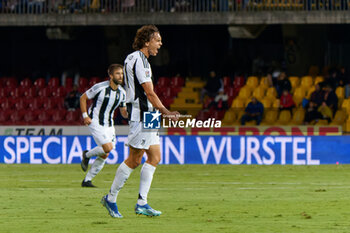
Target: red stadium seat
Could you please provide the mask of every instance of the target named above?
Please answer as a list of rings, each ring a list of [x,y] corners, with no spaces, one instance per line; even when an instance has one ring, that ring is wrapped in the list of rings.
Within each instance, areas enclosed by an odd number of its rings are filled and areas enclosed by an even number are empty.
[[[48,87],[55,88],[59,87],[60,86],[60,82],[59,78],[55,77],[51,77],[49,81],[48,82]]]
[[[245,80],[243,76],[237,76],[234,78],[234,82],[233,83],[235,88],[240,88],[244,86],[245,84]]]
[[[1,77],[0,80],[0,87],[4,87],[5,86],[7,81],[7,77]]]
[[[231,78],[229,76],[225,76],[224,78],[223,76],[223,83],[225,88],[231,87],[232,85]]]
[[[23,97],[24,98],[18,98],[15,104],[16,111],[17,110],[23,110],[28,109],[28,103],[27,99]]]
[[[66,123],[65,120],[66,111],[55,111],[52,115],[52,122],[56,125],[64,125]]]
[[[79,125],[80,123],[79,115],[80,111],[78,110],[76,111],[68,111],[65,117],[65,120],[68,125]]]
[[[10,91],[12,91],[8,88],[4,87],[0,87],[0,98],[8,98],[10,94]]]
[[[26,124],[24,122],[24,116],[26,112],[26,110],[18,111],[16,110],[15,112],[14,110],[10,116],[10,122],[15,125],[22,125]]]
[[[57,105],[57,102],[52,98],[46,98],[43,103],[43,108],[46,110],[56,109]]]
[[[37,96],[37,91],[35,87],[28,87],[30,88],[26,88],[24,91],[23,95],[27,98],[33,98]]]
[[[29,109],[33,110],[37,110],[42,109],[43,105],[43,103],[44,99],[40,97],[35,97],[37,98],[33,98],[29,103]]]
[[[37,78],[39,79],[35,80],[34,85],[37,89],[41,89],[45,87],[46,85],[45,79],[43,78]]]
[[[21,88],[22,87],[29,88],[32,86],[32,81],[28,78],[23,79],[20,83]]]
[[[26,87],[18,87],[13,89],[12,89],[10,93],[10,96],[13,98],[18,98],[24,96],[25,88]]]
[[[12,100],[13,99],[7,98],[6,98],[2,100],[0,104],[1,110],[15,109],[14,108],[15,106],[13,105]]]
[[[87,86],[85,87],[79,87],[78,90],[81,94],[85,93],[89,88]]]
[[[174,87],[182,87],[185,83],[185,82],[184,78],[176,76],[177,77],[173,77],[171,81],[171,85]]]
[[[0,112],[0,124],[3,125],[9,124],[10,114],[11,116],[12,112],[11,110],[7,110],[1,109]]]
[[[91,77],[89,82],[88,87],[91,87],[97,83],[101,81],[102,80],[98,77]]]
[[[66,88],[72,88],[73,86],[73,78],[69,77],[66,77],[64,85]]]
[[[41,125],[49,125],[51,120],[51,113],[50,115],[49,111],[42,111],[38,116],[38,120]]]
[[[12,77],[8,78],[7,77],[6,86],[8,88],[13,88],[17,87],[18,83],[18,80],[16,78]]]
[[[54,97],[65,97],[67,93],[66,92],[66,88],[62,86],[61,87],[53,88],[52,95]]]
[[[58,110],[62,110],[66,109],[64,107],[64,97],[55,97],[57,98],[52,98],[53,103],[54,101],[54,107],[55,105]]]
[[[221,120],[223,118],[226,111],[224,110],[222,111],[215,111],[211,114],[211,118],[215,118],[215,120]]]
[[[171,83],[171,79],[167,77],[160,77],[157,83],[157,85],[159,85],[161,87],[169,87],[170,83]]]
[[[52,89],[48,87],[45,87],[38,90],[38,96],[41,97],[51,97],[52,95]]]
[[[207,120],[209,117],[209,112],[205,111],[203,111],[203,110],[199,112],[196,118],[198,120]]]
[[[83,88],[88,87],[88,82],[87,78],[83,77],[80,77],[78,83],[79,88]]]

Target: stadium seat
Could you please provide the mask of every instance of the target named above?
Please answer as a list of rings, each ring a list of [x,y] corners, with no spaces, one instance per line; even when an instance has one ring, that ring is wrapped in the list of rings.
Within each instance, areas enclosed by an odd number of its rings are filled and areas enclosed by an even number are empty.
[[[328,120],[320,119],[322,120],[318,120],[318,122],[314,125],[319,126],[324,126],[329,124]]]
[[[279,108],[280,106],[280,99],[276,99],[278,98],[272,100],[272,107],[275,108]]]
[[[305,93],[306,95],[305,89],[303,87],[299,87],[297,88],[296,88],[293,94],[293,99],[297,107],[300,105],[303,99],[304,97],[305,99]]]
[[[13,89],[10,91],[10,96],[13,98],[18,98],[23,96],[25,91],[25,88],[22,87],[18,87]]]
[[[302,125],[304,121],[305,114],[305,110],[302,108],[298,108],[293,114],[293,116],[291,122],[288,124],[293,125]]]
[[[16,78],[12,77],[11,77],[7,79],[6,83],[6,87],[11,89],[16,88],[18,84],[18,80]]]
[[[171,82],[171,79],[167,77],[161,77],[158,79],[157,86],[162,87],[169,87]]]
[[[66,77],[64,85],[66,88],[72,88],[73,86],[73,78],[69,77]]]
[[[215,118],[215,120],[220,120],[224,117],[225,111],[225,110],[221,111],[214,111],[210,116],[210,118]]]
[[[201,110],[203,111],[200,111],[196,117],[197,120],[203,120],[203,121],[208,119],[209,118],[209,114],[211,114],[207,111]]]
[[[39,115],[41,111],[39,110],[30,110],[25,113],[27,114],[25,114],[23,119],[27,126],[28,125],[37,125],[38,123],[38,115]]]
[[[235,88],[240,88],[244,86],[245,85],[245,81],[244,77],[240,76],[236,76],[234,79],[233,84]]]
[[[276,110],[267,110],[265,114],[261,123],[261,125],[274,125],[276,122],[278,115],[278,111]]]
[[[65,119],[66,111],[62,110],[60,111],[55,111],[52,115],[52,123],[54,123],[56,125],[64,125],[65,123]]]
[[[277,97],[277,92],[275,88],[276,87],[271,87],[267,89],[266,93],[266,97],[272,99],[278,98]]]
[[[28,100],[25,98],[18,98],[15,104],[16,111],[17,110],[29,109],[28,108]]]
[[[330,125],[343,125],[345,123],[347,116],[346,112],[342,110],[337,110],[337,111],[334,117],[332,123],[331,121]]]
[[[6,98],[2,99],[2,100],[0,104],[1,108],[1,110],[3,110],[14,109],[14,105],[11,100],[10,98]]]
[[[46,85],[45,79],[43,78],[39,78],[35,80],[34,85],[37,89],[41,89],[45,87]]]
[[[235,110],[239,109],[243,109],[245,106],[245,101],[246,99],[237,98],[235,99],[234,99],[232,104],[231,107],[231,108]]]
[[[224,88],[228,88],[232,86],[232,82],[230,77],[229,76],[225,76],[224,78],[223,76],[223,82]]]
[[[342,108],[342,109],[346,110],[347,114],[350,114],[350,99],[344,99],[341,106]]]
[[[26,88],[24,91],[23,96],[27,98],[33,98],[37,96],[37,91],[35,87],[28,87],[30,88]]]
[[[323,76],[317,76],[315,79],[314,83],[315,85],[319,83],[324,81],[324,80]]]
[[[48,111],[41,111],[39,115],[38,116],[38,120],[41,125],[49,125],[50,119],[51,121],[51,116]]]
[[[227,111],[226,112],[222,121],[222,124],[225,126],[233,125],[231,124],[236,120],[236,116],[235,112],[231,109]]]
[[[98,83],[102,80],[98,77],[91,77],[89,81],[88,87],[91,87],[97,83]]]
[[[260,83],[259,86],[265,89],[265,90],[269,88],[269,86],[268,82],[267,77],[263,77],[260,79]]]
[[[52,89],[48,87],[45,87],[38,90],[38,96],[41,97],[45,97],[43,98],[50,97],[52,96]]]
[[[66,92],[66,88],[62,86],[52,89],[52,96],[55,97],[65,97],[67,93]]]
[[[305,76],[301,78],[301,87],[304,87],[302,88],[306,89],[310,88],[313,84],[313,80],[311,76]]]
[[[28,78],[23,79],[20,83],[20,87],[23,87],[28,88],[32,87],[32,81]]]
[[[290,76],[289,79],[290,83],[291,81],[292,90],[293,90],[297,87],[299,86],[300,81],[299,77],[295,76]]]
[[[247,86],[245,86],[241,88],[239,92],[238,97],[242,99],[246,99],[251,97],[252,90]]]
[[[29,109],[33,110],[37,110],[42,109],[43,105],[43,103],[44,99],[40,97],[35,97],[37,98],[33,98],[29,103]]]
[[[259,83],[258,82],[258,77],[254,76],[251,76],[247,78],[246,86],[247,86],[252,89],[256,88],[257,87]]]
[[[88,82],[87,78],[83,77],[80,77],[78,81],[78,87],[80,88],[84,88],[88,87]]]
[[[60,86],[60,81],[58,77],[51,77],[48,82],[48,85],[47,86],[52,88],[56,88]]]
[[[53,103],[54,101],[54,107],[55,105],[58,110],[63,110],[65,109],[64,104],[64,97],[54,97],[56,98],[52,98]]]
[[[10,122],[14,125],[25,125],[24,118],[25,113],[26,115],[26,110],[22,111],[24,110],[18,111],[16,110],[15,112],[14,110],[10,116]]]
[[[184,78],[176,76],[177,77],[173,77],[171,80],[171,85],[174,87],[180,87],[184,86],[185,82]]]
[[[0,87],[0,98],[5,98],[9,97],[10,91],[12,91],[8,88],[4,87]]]
[[[285,125],[289,123],[291,119],[291,114],[289,110],[282,110],[279,115],[279,117],[276,123],[276,125]]]
[[[272,102],[270,98],[263,98],[261,101],[262,105],[263,103],[264,109],[266,109],[273,107],[272,106]]]
[[[308,90],[307,88],[307,93],[306,98],[309,99],[310,99],[310,98],[312,94],[315,90],[316,89],[315,86],[310,87]]]
[[[340,86],[337,87],[335,92],[338,98],[340,99],[344,99],[345,95],[345,88]]]
[[[256,87],[253,91],[253,96],[256,97],[260,102],[265,96],[265,89],[263,87],[260,86]]]
[[[12,113],[12,111],[10,110],[5,110],[1,109],[0,112],[0,125],[7,125],[9,124],[9,120],[10,116]]]
[[[68,125],[80,125],[79,116],[80,111],[78,110],[76,111],[68,111],[65,117],[65,120]]]

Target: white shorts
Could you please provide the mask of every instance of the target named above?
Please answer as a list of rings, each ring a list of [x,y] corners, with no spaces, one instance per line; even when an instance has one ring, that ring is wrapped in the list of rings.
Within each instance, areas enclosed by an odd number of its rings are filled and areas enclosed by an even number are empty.
[[[159,135],[159,131],[156,129],[144,129],[143,126],[143,122],[139,121],[129,121],[128,145],[134,148],[140,149],[144,149],[148,150],[151,145],[158,145],[160,144]]]
[[[91,133],[95,141],[98,146],[101,146],[107,143],[112,143],[114,148],[116,143],[115,129],[112,125],[112,127],[101,126],[98,122],[93,120],[91,124],[89,125],[88,126]]]

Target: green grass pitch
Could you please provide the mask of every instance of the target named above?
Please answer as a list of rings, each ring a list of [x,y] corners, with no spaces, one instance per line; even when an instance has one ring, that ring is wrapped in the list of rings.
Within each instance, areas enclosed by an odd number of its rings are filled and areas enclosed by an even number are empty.
[[[0,232],[43,232],[47,233],[66,232],[87,232],[91,233],[102,232],[167,232],[236,232],[240,233],[251,232],[350,232],[350,179],[348,165],[297,166],[273,166],[189,165],[162,165],[157,168],[149,196],[149,202],[153,208],[161,210],[163,214],[159,217],[152,218],[134,215],[133,209],[137,198],[140,168],[134,171],[118,197],[118,205],[124,219],[112,219],[99,202],[101,198],[110,188],[117,166],[107,165],[95,179],[93,183],[99,187],[94,189],[81,188],[80,184],[84,176],[79,165],[23,165],[0,165]]]

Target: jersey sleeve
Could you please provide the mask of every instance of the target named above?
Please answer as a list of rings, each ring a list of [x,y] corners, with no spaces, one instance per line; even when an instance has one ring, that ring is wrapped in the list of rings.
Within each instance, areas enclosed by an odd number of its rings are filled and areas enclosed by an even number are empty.
[[[137,78],[139,83],[141,84],[147,82],[152,82],[152,72],[149,64],[147,60],[143,60],[142,58],[138,58],[136,62],[136,69],[135,74]]]
[[[96,84],[93,86],[85,92],[85,93],[88,98],[88,99],[92,99],[99,93],[101,89],[101,85],[97,84]]]
[[[126,107],[126,95],[123,91],[122,95],[122,99],[120,103],[119,107]]]

